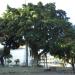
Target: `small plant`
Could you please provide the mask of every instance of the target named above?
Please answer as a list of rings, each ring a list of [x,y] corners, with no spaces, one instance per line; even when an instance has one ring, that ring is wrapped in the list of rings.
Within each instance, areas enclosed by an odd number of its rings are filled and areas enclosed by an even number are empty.
[[[7,61],[8,65],[13,61],[9,59]]]
[[[17,59],[13,62],[17,63],[15,64],[18,65],[20,61],[21,60]]]
[[[4,55],[5,65],[6,63],[6,62],[10,60],[13,56],[10,54],[5,56]]]

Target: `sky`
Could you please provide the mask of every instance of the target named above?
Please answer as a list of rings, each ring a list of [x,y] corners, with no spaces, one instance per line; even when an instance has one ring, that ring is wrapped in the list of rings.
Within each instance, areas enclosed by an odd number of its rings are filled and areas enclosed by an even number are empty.
[[[45,4],[51,2],[55,2],[56,4],[56,9],[62,9],[66,11],[68,17],[70,17],[70,23],[71,21],[74,25],[75,23],[74,19],[75,21],[75,9],[74,4],[75,6],[75,0],[0,0],[0,16],[2,16],[2,13],[6,10],[7,6],[7,4],[11,6],[12,7],[13,7],[17,8],[22,6],[22,4],[26,3],[24,2],[29,3],[27,2],[31,3],[30,2],[34,4],[38,4],[36,3],[40,1],[43,2],[43,4]]]

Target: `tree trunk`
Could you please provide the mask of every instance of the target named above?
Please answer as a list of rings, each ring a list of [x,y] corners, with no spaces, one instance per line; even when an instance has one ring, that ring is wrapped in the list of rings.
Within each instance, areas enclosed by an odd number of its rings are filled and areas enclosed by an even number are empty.
[[[45,66],[45,57],[44,59],[44,68]]]
[[[47,54],[45,54],[46,62],[45,61],[46,65],[45,67],[48,68],[47,61]]]
[[[75,71],[74,64],[74,58],[72,56],[72,62],[71,60],[72,64],[71,63],[73,71],[74,72]]]
[[[26,42],[26,65],[28,68],[28,42]]]
[[[4,58],[5,60],[5,66],[6,64],[6,58]]]
[[[1,65],[4,66],[4,61],[3,56],[0,57]]]
[[[37,68],[38,64],[38,52],[36,51],[34,55],[33,67],[34,66],[36,66]]]

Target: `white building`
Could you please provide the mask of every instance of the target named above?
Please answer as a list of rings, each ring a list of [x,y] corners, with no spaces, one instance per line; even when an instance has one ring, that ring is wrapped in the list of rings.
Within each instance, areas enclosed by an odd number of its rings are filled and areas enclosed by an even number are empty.
[[[20,61],[20,65],[25,65],[26,59],[26,46],[22,46],[24,47],[21,47],[18,49],[11,50],[10,53],[13,57],[12,60],[14,61],[12,61],[14,65],[15,63],[13,62],[17,59],[21,60]],[[30,55],[30,49],[28,47],[28,64],[31,65],[30,60],[31,62],[32,57]]]
[[[12,56],[11,61],[12,59],[12,63],[10,63],[14,65],[16,63],[14,61],[17,59],[21,60],[20,61],[19,65],[20,64],[21,65],[25,65],[26,59],[26,46],[22,46],[18,49],[11,50],[13,49],[11,49],[10,53]],[[47,59],[46,61],[46,57],[43,55],[41,57],[41,61],[39,63],[45,67],[54,66],[61,66],[61,64],[59,64],[63,61],[61,60],[60,60],[57,58],[55,58],[49,54],[47,54]],[[31,66],[32,64],[32,57],[30,55],[30,48],[28,48],[28,65]],[[3,47],[0,43],[0,49],[1,51]],[[47,65],[46,63],[47,62]]]

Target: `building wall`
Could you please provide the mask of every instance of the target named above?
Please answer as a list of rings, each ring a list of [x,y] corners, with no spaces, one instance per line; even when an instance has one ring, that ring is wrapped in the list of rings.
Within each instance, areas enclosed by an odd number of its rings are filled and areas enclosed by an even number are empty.
[[[26,47],[21,47],[23,48],[20,47],[19,49],[15,49],[10,51],[10,53],[13,57],[12,58],[12,64],[15,64],[14,60],[15,61],[17,59],[21,60],[20,61],[20,65],[25,65],[26,60],[25,62],[26,58]],[[30,55],[30,49],[28,47],[28,64],[31,65],[31,63],[30,62],[32,57]]]

